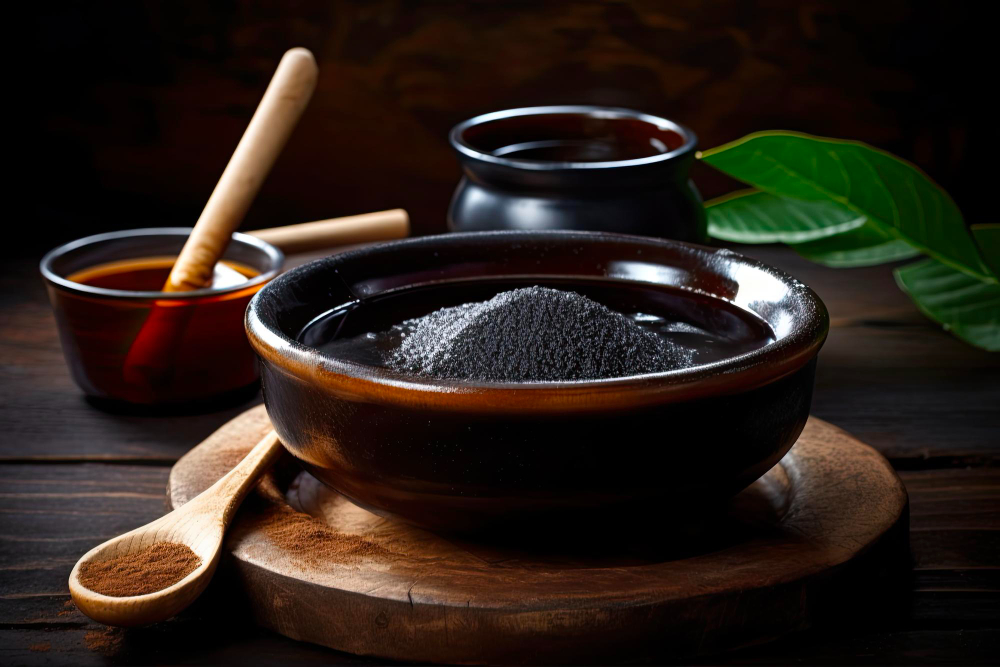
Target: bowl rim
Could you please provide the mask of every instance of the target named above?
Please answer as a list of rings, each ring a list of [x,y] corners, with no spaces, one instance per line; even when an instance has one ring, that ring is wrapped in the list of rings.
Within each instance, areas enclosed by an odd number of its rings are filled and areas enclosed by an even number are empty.
[[[223,288],[206,288],[182,292],[169,292],[149,290],[127,290],[98,287],[69,280],[56,273],[52,266],[53,262],[69,252],[98,243],[142,236],[189,236],[193,228],[187,227],[150,227],[107,232],[80,238],[60,245],[46,253],[40,261],[39,269],[43,277],[48,283],[70,292],[107,298],[133,300],[183,301],[238,292],[267,283],[281,272],[285,258],[283,252],[275,246],[252,235],[239,232],[232,233],[232,240],[262,251],[269,258],[272,268],[242,283]]]
[[[381,243],[314,261],[293,269],[267,285],[250,301],[244,323],[250,343],[264,364],[271,364],[284,373],[360,400],[405,405],[410,407],[519,413],[605,409],[624,409],[711,396],[735,394],[769,384],[794,373],[814,359],[827,336],[830,321],[825,306],[813,290],[781,270],[725,248],[713,248],[685,242],[605,232],[555,231],[507,231],[452,233]],[[797,295],[798,310],[805,318],[794,322],[787,334],[755,350],[706,364],[670,371],[617,378],[552,382],[501,383],[421,377],[330,357],[287,336],[261,312],[261,302],[297,275],[397,249],[460,242],[467,239],[508,243],[538,239],[571,239],[626,242],[670,247],[710,258],[722,258],[771,274]],[[701,292],[707,296],[729,301],[719,295]]]
[[[668,161],[694,150],[697,145],[697,136],[690,128],[669,119],[627,108],[592,105],[552,105],[548,106],[524,107],[480,114],[455,125],[449,133],[449,142],[459,154],[468,158],[495,165],[530,171],[595,170],[650,165]],[[680,147],[657,155],[623,160],[601,161],[556,161],[516,159],[493,155],[479,150],[467,142],[464,137],[465,130],[477,125],[516,117],[550,115],[557,114],[578,115],[604,119],[614,119],[625,118],[642,121],[679,134],[685,140]]]

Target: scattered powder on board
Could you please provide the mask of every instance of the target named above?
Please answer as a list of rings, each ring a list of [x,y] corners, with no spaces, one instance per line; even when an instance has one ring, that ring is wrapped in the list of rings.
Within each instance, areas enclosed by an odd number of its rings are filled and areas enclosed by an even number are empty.
[[[385,556],[391,553],[367,537],[339,531],[328,525],[323,520],[289,506],[286,494],[278,485],[273,475],[266,475],[247,502],[254,515],[257,527],[270,542],[286,553],[311,565],[323,568],[332,563],[347,564],[357,564],[365,560]]]
[[[262,530],[269,540],[283,550],[315,566],[323,566],[331,562],[346,563],[356,563],[366,559],[375,558],[386,555],[388,551],[365,537],[341,532],[333,529],[316,518],[286,506],[276,505],[262,512],[259,518]]]
[[[102,630],[88,631],[84,637],[84,642],[91,651],[98,652],[108,656],[114,655],[123,644],[123,632],[121,628],[109,627]]]
[[[502,382],[554,381],[611,378],[671,370],[689,362],[689,352],[644,329],[627,317],[577,293],[536,286],[504,292],[487,301],[440,309],[423,317],[403,322],[399,327],[403,334],[402,342],[387,361],[397,371],[447,378]]]
[[[114,597],[128,597],[156,592],[177,583],[200,565],[201,559],[186,545],[169,542],[160,542],[134,552],[118,555],[110,559],[96,562],[85,562],[81,567],[79,576],[82,584],[88,589],[101,594]]]

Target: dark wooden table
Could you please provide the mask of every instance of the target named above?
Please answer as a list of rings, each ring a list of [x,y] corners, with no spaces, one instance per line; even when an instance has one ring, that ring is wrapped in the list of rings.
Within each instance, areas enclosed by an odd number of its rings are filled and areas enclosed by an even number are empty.
[[[813,414],[844,428],[881,451],[896,466],[910,494],[912,574],[887,613],[868,614],[861,604],[817,627],[772,643],[706,659],[714,663],[995,663],[1000,646],[1000,358],[962,344],[922,317],[894,284],[888,267],[836,271],[813,265],[782,248],[752,248],[749,253],[785,269],[816,289],[831,311],[833,329],[820,358]],[[75,560],[93,545],[155,518],[165,511],[165,484],[171,464],[186,451],[250,404],[196,416],[162,417],[110,414],[88,404],[68,376],[34,258],[7,262],[0,277],[0,664],[212,663],[368,663],[365,659],[293,641],[254,627],[242,608],[237,593],[215,583],[195,606],[171,621],[149,628],[124,631],[93,624],[72,606],[65,581]]]

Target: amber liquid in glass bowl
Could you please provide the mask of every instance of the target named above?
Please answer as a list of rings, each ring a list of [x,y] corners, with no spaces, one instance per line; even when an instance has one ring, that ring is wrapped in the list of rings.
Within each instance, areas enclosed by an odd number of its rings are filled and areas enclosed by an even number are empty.
[[[81,284],[109,289],[139,291],[159,291],[165,284],[176,257],[151,257],[129,260],[110,262],[76,272],[68,276],[68,280]],[[259,272],[247,266],[231,261],[224,261],[220,263],[241,275],[245,281],[257,276]]]
[[[43,260],[43,269],[68,365],[75,381],[89,396],[107,401],[150,406],[199,404],[252,393],[259,379],[255,358],[244,332],[243,317],[249,301],[280,267],[282,257],[277,250],[234,239],[226,253],[243,259],[225,258],[220,264],[232,280],[195,292],[171,294],[161,292],[185,235],[179,231],[136,230],[134,237],[86,239],[65,250],[52,251],[56,258]],[[126,372],[137,339],[146,345],[145,362],[152,360],[155,372]],[[163,250],[163,254],[129,256],[132,250]]]

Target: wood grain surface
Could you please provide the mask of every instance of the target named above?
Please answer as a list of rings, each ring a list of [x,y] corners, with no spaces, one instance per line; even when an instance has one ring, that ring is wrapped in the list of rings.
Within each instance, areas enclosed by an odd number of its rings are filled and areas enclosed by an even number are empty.
[[[528,533],[497,543],[449,538],[371,514],[302,472],[285,481],[280,473],[267,476],[232,527],[225,545],[231,575],[238,579],[258,623],[287,636],[358,654],[439,663],[581,663],[628,662],[651,657],[682,657],[763,642],[809,626],[846,592],[866,589],[881,579],[883,595],[896,593],[885,573],[903,571],[907,564],[907,497],[901,482],[886,460],[869,447],[823,421],[811,418],[795,446],[776,467],[738,496],[723,514],[697,517],[684,528],[667,521],[622,535],[611,526],[591,526],[582,536],[563,533],[553,542]],[[179,510],[222,477],[272,428],[262,405],[232,420],[186,455],[171,469],[168,503]],[[296,540],[298,536],[323,535],[322,541]]]
[[[785,269],[815,289],[829,306],[833,322],[830,337],[819,358],[813,413],[841,427],[886,455],[900,474],[910,498],[912,568],[904,593],[873,605],[846,604],[817,627],[768,644],[702,659],[709,664],[991,664],[1000,650],[1000,412],[1000,357],[967,347],[923,318],[895,287],[888,267],[836,271],[810,264],[785,248],[744,248],[740,250]],[[37,268],[37,257],[9,261],[0,266],[0,624],[0,660],[7,664],[97,665],[139,663],[204,664],[372,664],[365,659],[284,638],[254,625],[238,589],[220,577],[192,608],[171,621],[145,629],[109,630],[90,621],[71,606],[66,581],[74,562],[93,545],[152,520],[166,512],[164,491],[170,466],[189,449],[246,408],[246,404],[199,415],[163,416],[106,413],[88,405],[68,376]]]

